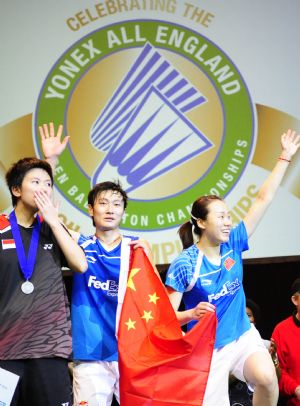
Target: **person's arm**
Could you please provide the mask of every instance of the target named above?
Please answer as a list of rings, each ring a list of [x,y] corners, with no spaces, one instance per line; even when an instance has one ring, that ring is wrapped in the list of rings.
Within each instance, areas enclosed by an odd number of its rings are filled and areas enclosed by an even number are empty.
[[[175,312],[180,325],[184,325],[191,321],[195,320],[199,320],[208,312],[215,312],[215,306],[208,302],[202,302],[198,303],[196,307],[186,310],[182,311],[178,311],[182,298],[182,293],[175,290],[168,286],[167,285],[167,290],[169,297],[169,299]]]
[[[75,271],[82,273],[86,271],[88,266],[84,252],[81,248],[68,232],[59,220],[57,211],[57,207],[54,206],[50,198],[46,192],[42,191],[35,191],[35,201],[40,212],[44,220],[48,223],[67,261],[70,268]]]
[[[63,152],[67,145],[69,141],[70,136],[65,136],[62,142],[61,140],[63,129],[63,125],[59,125],[57,132],[56,134],[53,122],[48,123],[50,124],[44,124],[41,126],[39,126],[39,131],[41,139],[42,148],[43,154],[46,160],[51,166],[53,171],[54,171],[59,155]],[[80,233],[74,231],[70,229],[68,231],[76,242],[79,240]]]
[[[299,393],[299,383],[290,375],[289,371],[289,367],[286,361],[286,357],[281,347],[280,336],[278,332],[277,328],[275,328],[272,335],[272,339],[276,344],[277,353],[280,367],[281,375],[279,381],[279,388],[282,394],[286,396],[297,396]]]
[[[268,207],[274,198],[293,156],[297,151],[300,145],[300,134],[296,135],[296,132],[289,129],[286,133],[282,134],[281,139],[282,152],[274,168],[259,190],[257,197],[253,204],[250,208],[244,219],[248,237],[252,235],[265,213]]]
[[[271,356],[276,372],[276,373],[278,380],[280,379],[281,375],[281,370],[279,361],[277,353],[277,348],[276,343],[272,337],[270,340],[270,344],[268,350]]]
[[[78,243],[78,241],[80,237],[80,233],[71,229],[67,229],[69,233],[76,242]]]
[[[62,141],[61,139],[63,131],[63,125],[59,125],[57,132],[56,134],[53,122],[48,123],[50,124],[44,124],[39,127],[39,131],[41,140],[42,150],[45,158],[54,171],[59,156],[65,149],[69,141],[70,136],[65,136]]]

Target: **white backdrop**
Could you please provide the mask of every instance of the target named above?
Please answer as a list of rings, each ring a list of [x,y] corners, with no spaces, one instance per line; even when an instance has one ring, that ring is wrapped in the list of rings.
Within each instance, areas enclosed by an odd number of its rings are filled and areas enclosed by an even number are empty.
[[[39,96],[45,80],[61,56],[78,41],[103,27],[122,22],[149,19],[178,24],[205,37],[219,48],[231,59],[246,83],[254,108],[258,110],[254,133],[254,144],[257,136],[262,139],[261,129],[269,125],[273,135],[260,152],[256,145],[249,153],[249,159],[241,176],[233,189],[229,190],[226,200],[230,208],[234,209],[250,185],[259,186],[268,174],[272,163],[276,161],[277,155],[272,155],[270,143],[278,146],[280,133],[286,125],[300,130],[299,122],[300,118],[299,45],[300,30],[299,26],[300,4],[298,0],[278,1],[271,0],[244,2],[235,0],[219,1],[150,1],[124,1],[129,11],[116,11],[110,14],[104,1],[75,1],[15,0],[7,1],[1,0],[0,49],[1,54],[0,75],[1,84],[0,109],[0,157],[2,201],[1,211],[9,211],[3,176],[10,163],[31,152],[39,154],[38,146],[34,149],[35,117]],[[300,225],[300,195],[287,182],[280,190],[276,199],[250,242],[250,251],[244,256],[249,258],[300,255],[299,233]],[[131,230],[127,233],[141,235],[152,243],[158,264],[170,262],[178,252],[177,226],[168,229],[146,230]],[[61,192],[56,191],[56,196],[61,202],[60,208],[63,220],[69,225],[74,225],[84,233],[93,233],[90,219],[70,203]],[[75,31],[70,29],[65,21],[77,14],[83,18],[86,25]],[[299,158],[288,178],[299,184]],[[203,25],[195,18],[202,12],[210,15],[209,22]],[[95,15],[96,3],[104,16],[88,22],[88,15]],[[260,166],[258,159],[252,159],[258,151],[270,164]],[[164,4],[163,11],[153,9],[156,3]]]

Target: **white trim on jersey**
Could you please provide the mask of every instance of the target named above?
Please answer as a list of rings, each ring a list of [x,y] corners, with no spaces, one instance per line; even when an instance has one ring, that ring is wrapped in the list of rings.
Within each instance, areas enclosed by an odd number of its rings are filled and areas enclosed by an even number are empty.
[[[118,330],[121,311],[124,300],[126,289],[129,269],[130,247],[128,243],[132,240],[127,237],[122,237],[121,248],[120,271],[119,277],[118,298],[118,302],[116,316],[116,330],[115,332],[117,337]]]
[[[192,290],[198,278],[200,273],[200,269],[202,264],[203,258],[203,254],[199,249],[199,252],[196,265],[195,268],[192,279],[191,279],[190,283],[186,289],[185,292],[188,292]]]

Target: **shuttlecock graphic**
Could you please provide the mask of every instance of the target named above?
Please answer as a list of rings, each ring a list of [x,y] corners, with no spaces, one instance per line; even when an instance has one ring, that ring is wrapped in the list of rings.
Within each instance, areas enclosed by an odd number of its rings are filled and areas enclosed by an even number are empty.
[[[103,110],[92,126],[90,137],[94,147],[106,153],[105,157],[95,171],[92,177],[92,184],[107,180],[118,178],[127,192],[135,189],[212,147],[212,143],[183,114],[205,102],[206,98],[185,78],[150,44],[146,44],[139,55]]]

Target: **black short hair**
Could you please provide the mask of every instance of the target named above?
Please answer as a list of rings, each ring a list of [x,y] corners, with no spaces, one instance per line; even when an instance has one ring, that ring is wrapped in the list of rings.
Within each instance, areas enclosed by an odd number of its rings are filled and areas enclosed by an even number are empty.
[[[15,163],[13,163],[9,169],[6,174],[6,182],[8,187],[11,194],[12,202],[13,207],[17,204],[18,198],[12,194],[12,189],[16,187],[21,187],[24,178],[27,173],[31,170],[37,168],[42,169],[47,172],[51,180],[53,186],[53,176],[52,169],[50,165],[47,161],[43,160],[33,157],[30,157],[21,159]]]
[[[261,316],[261,311],[259,305],[256,303],[251,299],[247,298],[246,301],[246,307],[247,307],[252,311],[254,319],[254,324],[259,324]]]
[[[104,181],[106,182],[101,182],[96,184],[90,191],[88,195],[88,204],[92,206],[93,208],[96,198],[97,200],[97,197],[101,192],[110,190],[118,193],[122,196],[124,204],[124,210],[127,206],[127,202],[128,198],[127,194],[122,188],[121,184],[117,181],[118,182]]]
[[[291,290],[291,295],[293,296],[297,294],[298,293],[300,293],[300,278],[298,278],[292,283]]]
[[[114,182],[108,181],[104,181],[106,182],[101,182],[96,184],[90,191],[88,195],[88,203],[92,208],[94,205],[98,195],[102,192],[111,190],[112,191],[116,193],[119,193],[122,197],[124,205],[124,210],[126,209],[127,205],[128,198],[127,193],[123,189],[119,181]],[[93,225],[95,226],[94,220],[92,216]]]

